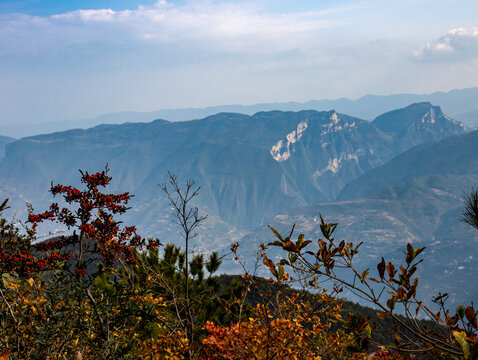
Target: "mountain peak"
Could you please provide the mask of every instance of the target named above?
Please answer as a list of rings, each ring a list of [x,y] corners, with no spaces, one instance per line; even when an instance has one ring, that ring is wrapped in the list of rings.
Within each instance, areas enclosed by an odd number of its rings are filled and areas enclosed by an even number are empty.
[[[333,122],[331,123],[337,124],[340,120],[336,111],[334,110],[332,110],[332,114],[330,116],[330,120]]]
[[[428,102],[421,102],[417,103],[414,103],[406,107],[387,112],[377,117],[372,123],[384,132],[389,132],[395,129],[403,128],[404,125],[409,125],[413,123],[424,123],[435,124],[435,120],[439,118],[458,125],[459,123],[444,114],[439,106],[435,106]]]
[[[398,145],[403,150],[424,141],[435,141],[452,134],[456,135],[465,133],[465,128],[463,124],[452,119],[443,113],[440,107],[432,105],[430,102],[422,102],[412,104],[406,107],[385,113],[377,117],[373,122],[376,127],[383,132],[393,137]]]

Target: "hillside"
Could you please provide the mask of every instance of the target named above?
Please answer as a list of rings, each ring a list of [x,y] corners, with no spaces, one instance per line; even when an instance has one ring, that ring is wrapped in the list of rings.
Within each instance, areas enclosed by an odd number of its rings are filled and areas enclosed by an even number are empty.
[[[478,159],[472,155],[478,151],[478,130],[470,133],[459,136],[450,137],[438,142],[433,142],[420,145],[409,150],[398,156],[382,166],[380,166],[359,177],[345,186],[338,198],[342,200],[356,198],[371,194],[386,186],[395,185],[409,181],[416,177],[431,175],[474,175],[478,174]]]

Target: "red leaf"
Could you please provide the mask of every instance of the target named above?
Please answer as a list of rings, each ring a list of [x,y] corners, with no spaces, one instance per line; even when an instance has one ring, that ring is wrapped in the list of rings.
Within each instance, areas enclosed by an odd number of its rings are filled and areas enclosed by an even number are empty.
[[[477,318],[475,310],[472,307],[468,306],[465,311],[465,313],[466,317],[472,326],[476,329],[478,329]]]
[[[381,280],[383,280],[385,272],[385,261],[383,257],[382,256],[382,260],[377,266],[377,267],[379,274]]]

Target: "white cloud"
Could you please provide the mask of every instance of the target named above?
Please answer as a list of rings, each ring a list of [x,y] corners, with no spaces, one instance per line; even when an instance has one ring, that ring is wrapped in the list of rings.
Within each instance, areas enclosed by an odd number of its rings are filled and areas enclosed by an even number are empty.
[[[478,27],[470,27],[468,28],[457,28],[449,30],[447,34],[432,42],[428,43],[422,48],[414,52],[416,57],[426,60],[436,60],[440,61],[445,60],[465,60],[478,57]]]
[[[162,0],[151,6],[141,6],[134,10],[115,11],[110,9],[88,10],[78,10],[50,16],[46,18],[21,15],[21,18],[9,17],[0,18],[4,30],[0,30],[0,44],[14,52],[18,47],[18,43],[25,42],[24,48],[35,47],[35,39],[40,39],[41,46],[53,46],[57,48],[64,43],[70,44],[77,42],[82,44],[97,41],[119,43],[127,43],[133,41],[145,41],[158,44],[193,42],[198,46],[203,46],[226,52],[247,52],[254,51],[266,53],[274,53],[312,47],[321,40],[320,31],[335,24],[330,19],[334,12],[339,12],[344,9],[321,11],[310,11],[295,13],[265,13],[255,2],[227,3],[212,1],[190,1],[183,4],[175,4]],[[9,37],[2,36],[6,28],[9,32]],[[30,38],[25,36],[29,32]]]
[[[68,21],[75,20],[81,20],[86,22],[90,21],[94,21],[98,22],[102,21],[104,22],[117,20],[121,18],[127,17],[131,14],[131,10],[120,11],[122,12],[116,12],[110,9],[88,10],[84,10],[80,9],[75,11],[69,12],[62,14],[52,15],[51,18],[57,20],[64,20]]]

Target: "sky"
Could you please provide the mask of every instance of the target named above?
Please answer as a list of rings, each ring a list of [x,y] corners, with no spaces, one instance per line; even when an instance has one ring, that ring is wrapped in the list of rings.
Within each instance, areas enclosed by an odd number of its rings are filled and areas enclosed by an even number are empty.
[[[258,0],[254,1],[188,0],[137,1],[133,0],[96,1],[90,0],[42,0],[8,1],[0,0],[0,125],[84,119],[107,113],[123,111],[151,111],[165,109],[233,104],[251,104],[269,102],[307,101],[312,99],[357,98],[367,94],[426,93],[478,86],[478,0],[302,0]]]

